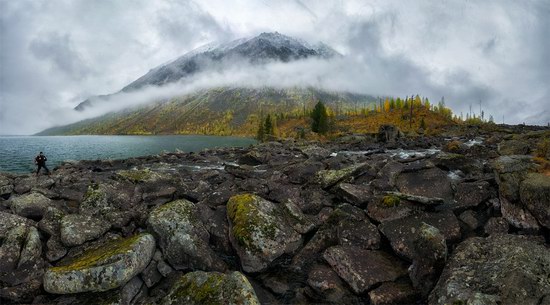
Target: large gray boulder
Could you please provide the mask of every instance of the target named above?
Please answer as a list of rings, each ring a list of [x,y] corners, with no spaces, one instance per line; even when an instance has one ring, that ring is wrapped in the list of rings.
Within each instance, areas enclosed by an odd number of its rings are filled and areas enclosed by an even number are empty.
[[[354,247],[338,246],[328,248],[324,253],[323,257],[331,266],[338,275],[347,282],[355,293],[360,294],[367,291],[376,284],[388,281],[392,281],[408,273],[402,262],[398,259],[384,252],[376,250],[366,250]]]
[[[5,212],[0,211],[0,239],[3,239],[12,227],[23,225],[26,226],[30,226],[35,225],[35,222],[29,219],[13,214]]]
[[[110,223],[102,219],[86,215],[72,214],[63,217],[60,222],[60,239],[64,245],[70,247],[80,245],[87,241],[96,239],[100,237],[109,230],[111,226]]]
[[[158,207],[151,212],[147,221],[149,227],[154,234],[158,237],[160,246],[164,255],[170,264],[177,269],[199,269],[221,271],[226,269],[225,263],[219,258],[209,246],[209,242],[210,236],[206,228],[200,219],[198,207],[192,202],[183,199],[170,202]]]
[[[435,168],[422,169],[422,170],[406,172],[401,173],[397,178],[396,185],[400,192],[408,194],[433,198],[440,198],[448,200],[453,197],[453,192],[450,181],[446,172],[434,167]]]
[[[420,237],[422,227],[424,223],[434,227],[445,237],[446,242],[454,242],[460,239],[461,233],[459,222],[455,215],[449,211],[434,213],[424,213],[390,221],[385,222],[379,225],[379,229],[388,239],[395,253],[410,261],[419,255],[415,249],[415,243]]]
[[[276,258],[286,253],[291,253],[297,249],[302,243],[302,237],[292,226],[287,217],[289,217],[282,208],[275,204],[258,196],[250,194],[242,194],[231,197],[227,205],[227,211],[230,227],[230,241],[239,256],[244,271],[249,272],[258,272],[264,270]]]
[[[52,201],[48,198],[41,194],[36,192],[34,192],[27,194],[10,198],[11,204],[11,208],[14,213],[21,216],[29,218],[41,218],[45,212],[48,207],[50,206]]]
[[[62,265],[60,265],[47,269],[44,275],[43,282],[44,288],[47,292],[55,294],[67,294],[85,292],[93,292],[104,291],[120,287],[142,271],[149,263],[155,251],[155,240],[152,235],[144,233],[128,238],[115,240],[102,245],[101,247],[87,251]]]
[[[198,271],[185,274],[175,283],[168,294],[160,302],[161,305],[177,305],[181,304],[194,305],[210,304],[239,305],[259,305],[260,303],[251,284],[243,274],[237,271],[227,274],[215,272],[209,272]]]
[[[543,226],[550,229],[550,176],[538,173],[529,173],[520,185],[520,196],[522,203],[540,223]]]
[[[511,305],[520,304],[531,305],[540,304],[545,297],[548,302],[550,295],[550,250],[543,244],[531,239],[516,235],[500,234],[495,234],[485,238],[476,237],[467,240],[458,245],[446,266],[437,284],[431,293],[429,299],[429,304],[494,304]]]

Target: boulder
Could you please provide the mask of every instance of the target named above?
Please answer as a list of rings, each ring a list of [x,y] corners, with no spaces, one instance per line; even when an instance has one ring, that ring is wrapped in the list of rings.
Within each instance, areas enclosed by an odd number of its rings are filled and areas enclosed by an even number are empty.
[[[315,181],[324,189],[328,188],[342,181],[342,182],[347,181],[351,179],[360,175],[369,170],[370,166],[365,163],[360,163],[342,169],[334,170],[324,170],[318,171],[315,177]]]
[[[396,185],[399,191],[403,193],[432,198],[440,198],[446,200],[452,199],[453,193],[447,173],[437,168],[429,168],[423,170],[408,172],[404,172],[399,175],[396,182]]]
[[[168,294],[160,301],[160,305],[168,305],[185,304],[190,305],[213,304],[244,305],[259,305],[260,303],[248,279],[241,273],[236,271],[228,274],[213,272],[196,271],[185,274],[175,283]]]
[[[29,218],[41,218],[46,210],[51,204],[51,200],[43,195],[42,194],[33,192],[33,193],[23,195],[10,198],[11,204],[11,208],[14,213],[21,216]]]
[[[302,243],[302,236],[294,230],[283,210],[277,205],[260,197],[250,194],[242,194],[231,197],[227,205],[227,211],[230,227],[230,240],[240,259],[244,271],[249,272],[258,272],[264,270],[275,259],[285,253],[291,253],[297,249]]]
[[[489,198],[491,194],[491,189],[489,183],[485,181],[481,181],[477,182],[471,182],[461,183],[456,186],[456,190],[454,200],[453,209],[458,210],[462,210],[475,207],[477,206]]]
[[[423,222],[438,229],[445,238],[446,242],[450,242],[457,241],[461,236],[461,232],[459,223],[455,215],[450,211],[445,211],[436,213],[424,213],[390,221],[385,222],[379,225],[379,229],[386,238],[390,241],[390,245],[397,254],[408,260],[413,260],[417,255],[414,244],[419,238]]]
[[[366,185],[357,185],[346,183],[341,183],[336,186],[335,192],[339,197],[350,203],[360,207],[365,206],[372,198],[372,190],[370,186]]]
[[[353,291],[358,294],[364,293],[377,284],[388,281],[392,281],[408,273],[405,266],[396,258],[384,252],[376,250],[366,250],[354,247],[335,246],[329,248],[324,252],[323,257],[331,266],[336,273],[349,284]]]
[[[506,140],[498,144],[498,153],[501,155],[526,155],[530,153],[531,148],[529,143],[519,140]]]
[[[414,243],[414,253],[413,262],[409,269],[409,276],[414,287],[420,294],[424,298],[426,298],[436,283],[440,273],[444,267],[447,257],[447,247],[445,238],[438,229],[425,223],[422,223],[417,239]]]
[[[548,278],[550,271],[550,252],[543,244],[523,236],[503,234],[495,234],[485,238],[475,237],[467,240],[458,245],[446,266],[437,284],[431,293],[429,299],[429,304],[500,304],[504,305],[521,304],[530,305],[540,304],[544,297],[548,298],[550,290],[550,282]]]
[[[501,196],[500,201],[501,206],[501,210],[503,218],[507,220],[510,225],[522,230],[524,232],[530,234],[537,234],[540,230],[540,226],[538,223],[536,218],[530,212],[519,205],[512,204],[509,200]]]
[[[48,207],[45,212],[43,218],[39,221],[38,226],[39,229],[49,235],[49,236],[58,235],[59,233],[61,221],[65,215],[62,211],[55,207]]]
[[[508,233],[509,227],[507,220],[502,217],[492,217],[485,224],[483,229],[485,234],[488,235],[500,233]]]
[[[521,183],[520,186],[520,196],[522,204],[526,207],[539,222],[543,226],[550,229],[550,176],[538,173],[529,173]]]
[[[8,199],[14,189],[14,187],[11,181],[6,177],[2,175],[0,175],[0,198]]]
[[[356,221],[348,218],[339,222],[336,229],[337,231],[337,236],[339,245],[346,246],[352,246],[365,249],[378,249],[380,245],[380,235],[376,226],[368,221],[368,219]]]
[[[495,177],[499,186],[499,196],[507,199],[513,203],[519,202],[519,192],[520,182],[524,179],[528,172],[534,169],[535,165],[532,160],[531,156],[514,155],[510,156],[502,156],[498,158],[493,162],[493,166],[495,173]]]
[[[60,239],[65,246],[71,247],[83,244],[84,242],[96,239],[100,237],[109,230],[111,226],[110,223],[102,219],[87,215],[71,214],[63,217],[60,222]]]
[[[37,279],[41,277],[44,263],[42,256],[42,245],[39,234],[36,228],[32,226],[20,225],[11,228],[6,237],[0,244],[0,286],[9,286],[13,287]]]
[[[148,225],[150,229],[157,237],[164,256],[173,267],[177,269],[200,269],[222,271],[226,269],[225,263],[219,258],[209,246],[209,242],[210,236],[205,226],[200,220],[198,207],[193,203],[183,199],[167,203],[154,209],[150,214],[147,220]]]
[[[313,266],[310,270],[308,274],[307,282],[310,287],[319,295],[323,301],[327,301],[333,303],[345,303],[345,299],[347,292],[343,282],[337,274],[330,267],[323,265],[318,264]]]
[[[20,216],[5,212],[0,211],[0,239],[4,238],[11,228],[22,225],[25,226],[31,226],[35,225],[35,222],[29,219]]]
[[[31,176],[20,179],[16,179],[14,188],[15,192],[19,194],[23,194],[29,192],[33,188],[37,188],[48,189],[54,185],[55,181],[48,177],[37,177]]]
[[[142,271],[149,263],[155,251],[155,240],[153,236],[149,234],[143,233],[128,238],[111,241],[104,244],[98,248],[89,250],[67,262],[66,264],[53,267],[47,269],[44,275],[44,288],[47,292],[55,294],[66,294],[93,291],[93,292],[104,291],[120,287]]]
[[[395,142],[402,137],[403,137],[403,134],[399,128],[393,125],[382,125],[379,127],[378,136],[378,141],[384,143],[393,143]]]

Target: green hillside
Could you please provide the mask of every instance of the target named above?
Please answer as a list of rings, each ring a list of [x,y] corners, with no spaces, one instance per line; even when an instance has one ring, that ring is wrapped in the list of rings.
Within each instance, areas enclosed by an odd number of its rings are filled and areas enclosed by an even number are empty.
[[[283,114],[287,116],[300,115],[312,108],[319,99],[334,109],[346,110],[356,108],[364,108],[377,100],[372,96],[347,93],[338,93],[309,88],[280,89],[268,88],[255,89],[223,87],[201,91],[169,100],[105,115],[64,126],[49,128],[36,135],[74,135],[95,134],[99,135],[162,134],[199,134],[222,135],[238,135],[249,136],[255,134],[260,114]]]

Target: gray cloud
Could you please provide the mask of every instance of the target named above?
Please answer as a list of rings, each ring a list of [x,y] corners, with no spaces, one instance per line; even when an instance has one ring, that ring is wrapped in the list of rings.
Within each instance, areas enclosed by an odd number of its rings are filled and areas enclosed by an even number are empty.
[[[133,100],[140,102],[170,94],[180,94],[209,85],[238,84],[289,86],[293,83],[320,86],[333,90],[344,90],[383,95],[400,95],[421,94],[437,101],[442,95],[457,113],[468,111],[470,104],[476,105],[481,101],[486,113],[491,113],[500,122],[503,116],[507,123],[547,124],[550,117],[550,87],[550,62],[547,58],[550,48],[550,5],[547,0],[532,1],[494,0],[479,2],[452,0],[442,2],[420,1],[415,2],[366,0],[334,1],[294,0],[260,1],[246,0],[235,2],[222,0],[196,1],[124,1],[0,0],[0,134],[29,134],[53,125],[81,119],[69,110],[88,96],[115,92],[159,64],[167,62],[205,43],[254,35],[264,31],[276,31],[312,42],[323,41],[347,56],[343,59],[330,62],[305,61],[288,66],[276,64],[260,69],[241,68],[229,74],[204,75],[187,85],[146,91],[143,96],[119,97],[118,104],[125,105]]]

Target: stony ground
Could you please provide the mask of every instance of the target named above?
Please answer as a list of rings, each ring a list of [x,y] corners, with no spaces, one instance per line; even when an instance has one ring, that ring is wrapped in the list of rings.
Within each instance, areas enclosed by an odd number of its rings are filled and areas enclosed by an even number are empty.
[[[73,304],[550,304],[550,177],[540,173],[530,153],[549,132],[519,128],[489,133],[471,130],[457,137],[426,137],[404,138],[393,128],[385,127],[379,135],[350,136],[327,143],[286,141],[266,143],[248,148],[227,148],[196,153],[176,153],[114,161],[86,161],[64,164],[48,176],[0,174],[0,303]]]

